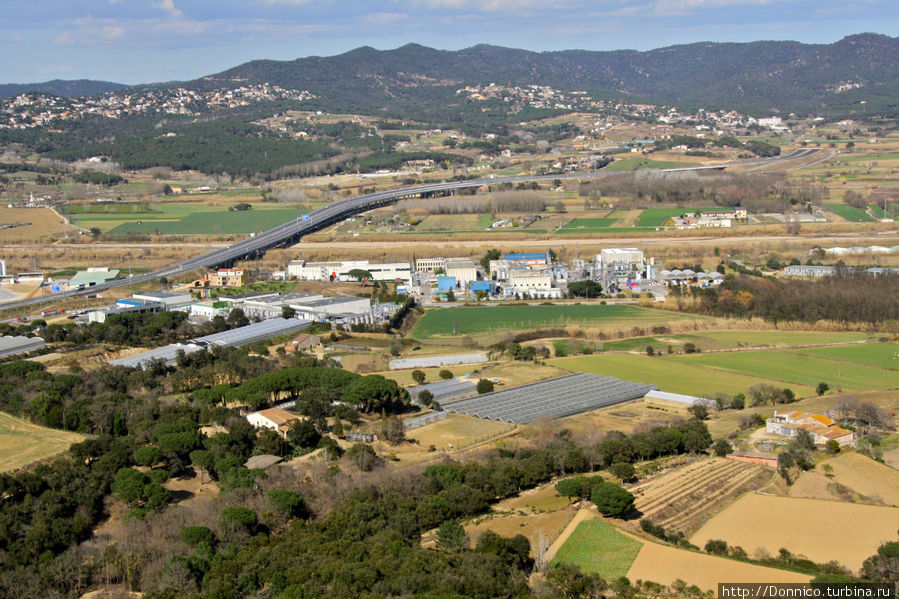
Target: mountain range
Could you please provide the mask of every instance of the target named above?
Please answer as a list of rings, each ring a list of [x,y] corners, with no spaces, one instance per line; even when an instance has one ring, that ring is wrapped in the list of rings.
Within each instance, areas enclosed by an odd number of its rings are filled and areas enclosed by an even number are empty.
[[[894,113],[899,105],[899,39],[884,35],[867,33],[849,36],[833,44],[805,44],[788,41],[763,41],[747,43],[692,43],[642,52],[633,50],[532,52],[483,44],[457,51],[445,51],[412,44],[384,52],[365,46],[337,56],[302,58],[290,61],[255,60],[197,80],[172,84],[197,89],[267,83],[287,88],[308,90],[320,98],[322,105],[361,111],[392,111],[406,103],[447,100],[460,85],[495,83],[505,85],[546,85],[566,91],[584,90],[600,98],[626,98],[712,109],[731,108],[753,113],[786,112],[851,112],[865,105]],[[56,81],[32,85],[0,85],[0,97],[31,90],[62,95],[84,95],[120,90],[125,86],[102,81]]]

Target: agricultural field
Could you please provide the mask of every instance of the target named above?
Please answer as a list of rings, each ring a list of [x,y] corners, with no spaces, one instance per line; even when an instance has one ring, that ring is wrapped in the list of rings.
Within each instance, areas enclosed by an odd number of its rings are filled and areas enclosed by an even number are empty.
[[[663,391],[700,396],[709,396],[718,392],[734,393],[745,392],[749,387],[762,383],[783,386],[782,382],[758,376],[729,372],[725,375],[700,363],[689,361],[690,355],[681,360],[677,357],[649,357],[644,355],[604,354],[605,355],[583,356],[547,360],[549,364],[575,372],[585,372],[602,375],[613,376],[627,380],[657,385]],[[790,385],[798,397],[814,395],[813,385]],[[709,356],[742,356],[749,351],[731,354],[715,354]]]
[[[842,453],[818,466],[817,471],[822,471],[823,464],[828,464],[832,469],[832,476],[834,481],[850,488],[872,501],[881,501],[886,505],[899,508],[899,471],[857,452],[851,452]]]
[[[853,571],[857,571],[865,559],[875,553],[878,546],[887,541],[894,541],[899,522],[899,512],[897,508],[810,499],[779,497],[754,493],[746,495],[706,523],[689,541],[701,547],[710,539],[724,540],[730,545],[739,545],[752,556],[763,552],[775,556],[782,547],[819,563],[835,560]]]
[[[0,472],[8,472],[67,450],[71,444],[82,441],[86,438],[80,434],[41,427],[9,415],[5,413],[0,413]]]
[[[796,353],[831,360],[877,367],[893,370],[899,370],[899,344],[893,343],[869,343],[864,344],[796,350]]]
[[[428,216],[415,226],[415,232],[471,231],[482,231],[492,223],[489,219],[489,215],[467,214],[441,214]],[[487,222],[482,226],[482,215],[487,217]]]
[[[451,414],[447,418],[425,426],[408,431],[406,437],[418,443],[419,448],[426,448],[433,445],[440,451],[457,449],[485,441],[515,430],[515,425],[461,415]]]
[[[604,170],[613,171],[626,171],[637,170],[643,168],[674,168],[694,166],[696,164],[671,161],[652,160],[643,158],[627,158],[616,160],[604,168]]]
[[[580,522],[569,537],[557,551],[551,563],[568,563],[580,566],[583,571],[597,574],[606,580],[613,580],[626,575],[640,551],[642,547],[639,541],[618,531],[615,527],[600,518],[594,518]]]
[[[684,208],[652,208],[643,210],[637,220],[637,225],[645,227],[662,227],[669,218],[679,216],[688,210]]]
[[[693,463],[653,477],[628,489],[636,496],[636,507],[644,516],[667,530],[681,532],[688,536],[697,530],[711,517],[731,500],[748,491],[756,490],[771,478],[771,471],[760,466],[722,458],[698,459]]]
[[[605,326],[609,327],[648,326],[686,319],[696,319],[701,317],[627,305],[507,305],[499,307],[476,307],[438,308],[428,310],[409,333],[411,337],[423,340],[435,338],[459,337],[467,335],[481,337],[507,332],[545,327],[563,327],[574,325],[585,327]]]
[[[682,353],[686,343],[692,343],[701,351],[731,349],[736,349],[744,347],[799,347],[813,345],[822,345],[849,342],[868,339],[870,335],[859,333],[788,332],[770,331],[725,331],[721,332],[703,332],[658,336],[637,337],[615,341],[602,342],[602,351],[611,351],[645,352],[648,345],[653,347],[655,353],[666,353],[669,344],[674,353]]]
[[[561,509],[549,512],[533,514],[524,514],[504,513],[498,510],[498,505],[496,510],[490,514],[466,524],[465,529],[468,535],[472,546],[476,545],[482,533],[489,530],[506,538],[521,534],[530,540],[531,550],[531,556],[534,557],[542,542],[547,543],[556,538],[565,528],[572,515],[571,510]]]
[[[845,220],[851,222],[873,222],[874,220],[867,212],[861,209],[839,203],[825,203],[824,206],[830,211],[836,214]]]
[[[677,548],[655,542],[645,542],[627,575],[630,580],[650,580],[660,584],[671,585],[678,580],[694,585],[705,591],[715,593],[719,583],[738,581],[746,583],[795,583],[808,582],[812,577],[798,573],[747,563],[725,558]]]
[[[899,387],[899,379],[894,371],[851,363],[842,366],[834,361],[796,353],[781,351],[748,351],[740,352],[676,356],[669,359],[683,365],[700,366],[730,373],[740,373],[755,377],[772,379],[783,384],[814,386],[823,381],[829,384],[831,388],[840,388],[844,390],[866,390],[887,389]]]
[[[581,232],[589,232],[595,229],[605,229],[613,226],[618,220],[617,218],[574,218],[558,232],[564,233]]]
[[[0,211],[0,224],[29,224],[22,226],[0,229],[0,242],[9,242],[13,243],[25,241],[32,241],[45,238],[54,235],[61,235],[66,232],[67,226],[50,208],[10,208],[2,207]],[[77,234],[73,229],[70,234]]]
[[[180,235],[203,235],[250,234],[272,228],[297,218],[304,212],[294,209],[263,209],[233,212],[223,210],[214,212],[192,213],[178,220],[144,220],[120,224],[107,232],[114,235],[130,233]]]

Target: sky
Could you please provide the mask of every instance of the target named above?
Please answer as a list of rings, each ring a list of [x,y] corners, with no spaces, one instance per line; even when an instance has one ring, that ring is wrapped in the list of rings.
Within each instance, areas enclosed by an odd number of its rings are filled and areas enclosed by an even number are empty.
[[[540,51],[571,49],[600,50],[630,49],[643,50],[699,41],[740,42],[763,40],[794,40],[806,43],[832,43],[850,34],[868,32],[899,36],[899,13],[894,0],[367,0],[77,0],[0,0],[0,83],[31,83],[54,79],[97,79],[130,84],[194,79],[256,59],[292,60],[299,57],[336,55],[364,45],[387,50],[412,42],[440,49],[455,50],[483,43]]]

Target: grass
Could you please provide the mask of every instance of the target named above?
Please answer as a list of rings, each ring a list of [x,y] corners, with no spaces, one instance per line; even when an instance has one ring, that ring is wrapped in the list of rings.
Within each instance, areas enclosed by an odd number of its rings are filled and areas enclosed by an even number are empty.
[[[671,217],[679,216],[688,210],[681,208],[650,208],[642,211],[637,220],[637,225],[642,226],[655,227],[662,226]]]
[[[878,367],[893,370],[899,370],[899,344],[893,343],[869,343],[865,344],[805,349],[796,351],[801,354],[826,359]]]
[[[695,164],[667,161],[650,160],[641,158],[627,158],[616,160],[607,166],[604,170],[613,171],[624,171],[637,170],[643,168],[671,168],[695,166]]]
[[[72,443],[83,441],[85,437],[79,434],[41,427],[0,412],[0,473],[14,470],[67,450]]]
[[[828,383],[831,388],[841,388],[845,390],[869,390],[886,389],[899,387],[899,379],[894,371],[855,364],[847,364],[843,367],[833,361],[802,354],[782,351],[757,351],[679,356],[670,359],[683,365],[711,367],[733,373],[741,373],[754,377],[773,379],[782,383],[814,386],[821,381]]]
[[[150,213],[154,212],[146,204],[140,203],[130,203],[126,204],[109,204],[87,205],[69,205],[61,207],[60,212],[64,214],[121,214]]]
[[[411,331],[410,335],[418,339],[470,335],[478,336],[493,333],[547,327],[564,327],[570,325],[590,326],[601,325],[638,325],[643,326],[694,317],[687,315],[627,305],[564,305],[538,306],[526,305],[479,307],[440,308],[428,310]]]
[[[825,203],[824,206],[847,221],[852,222],[872,222],[875,220],[863,210],[843,204],[837,203]]]
[[[839,158],[839,162],[869,162],[885,160],[899,160],[899,152],[889,152],[876,155],[865,154],[850,156],[841,155]]]
[[[614,218],[573,218],[561,231],[576,230],[585,230],[609,228],[619,220]]]
[[[490,214],[480,214],[477,223],[477,227],[485,229],[491,226],[494,221]]]
[[[585,372],[616,377],[641,383],[654,384],[664,391],[697,396],[710,396],[718,392],[732,393],[745,392],[749,387],[762,383],[767,383],[782,387],[783,383],[775,380],[733,372],[722,375],[703,365],[674,357],[650,357],[643,355],[614,354],[610,355],[584,356],[552,359],[547,363],[576,372]],[[819,381],[816,381],[809,386],[791,385],[791,389],[800,397],[814,395],[813,386]],[[743,356],[743,353],[719,355]]]
[[[751,346],[769,345],[777,347],[784,346],[821,345],[870,339],[871,335],[865,333],[847,332],[786,331],[714,331],[698,333],[697,337],[710,339],[728,346],[735,346],[739,344]]]
[[[643,546],[640,542],[619,532],[611,525],[600,519],[592,519],[580,523],[565,543],[561,546],[551,563],[568,563],[578,565],[583,571],[597,574],[606,580],[613,580],[626,575]]]
[[[192,213],[179,220],[124,223],[112,229],[111,234],[143,233],[148,235],[153,233],[182,235],[199,234],[248,234],[268,229],[285,223],[300,216],[301,212],[294,209],[274,209],[270,210],[254,210],[238,212],[218,212]]]
[[[899,204],[888,205],[886,212],[883,207],[878,204],[870,204],[869,208],[872,214],[877,218],[884,218],[886,217],[895,218],[899,217]]]

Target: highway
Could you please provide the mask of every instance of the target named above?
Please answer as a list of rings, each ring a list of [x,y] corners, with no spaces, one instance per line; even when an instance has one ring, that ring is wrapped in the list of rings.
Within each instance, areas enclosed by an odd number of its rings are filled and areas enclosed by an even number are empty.
[[[98,293],[112,288],[174,276],[197,269],[214,267],[261,255],[267,250],[278,247],[290,247],[303,237],[354,215],[382,206],[390,204],[400,199],[434,193],[449,193],[466,188],[547,181],[559,179],[584,179],[620,175],[625,171],[600,170],[593,172],[553,175],[497,177],[488,177],[464,181],[443,182],[405,187],[363,195],[342,200],[281,225],[223,248],[219,248],[158,270],[108,282],[104,284],[0,304],[0,309],[12,309],[39,304],[75,296]],[[729,167],[764,166],[807,157],[820,151],[816,149],[802,149],[780,157],[727,163],[718,165],[664,169],[656,169],[662,172],[681,172],[685,171],[720,170]]]

